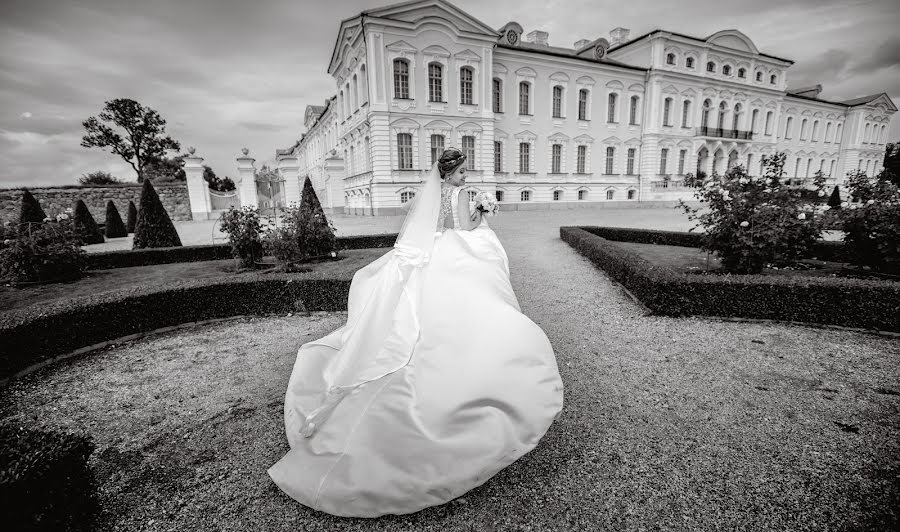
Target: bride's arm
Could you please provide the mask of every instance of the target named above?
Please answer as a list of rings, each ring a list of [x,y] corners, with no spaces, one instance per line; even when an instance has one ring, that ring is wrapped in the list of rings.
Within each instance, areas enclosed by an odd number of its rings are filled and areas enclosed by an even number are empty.
[[[477,210],[471,213],[469,206],[468,195],[461,187],[457,192],[457,216],[462,226],[458,229],[465,230],[471,230],[477,227],[481,224],[483,214]]]

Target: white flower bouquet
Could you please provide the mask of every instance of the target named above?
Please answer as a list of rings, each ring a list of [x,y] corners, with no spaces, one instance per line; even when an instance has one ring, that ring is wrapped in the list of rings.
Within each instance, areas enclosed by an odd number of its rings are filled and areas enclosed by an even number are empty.
[[[481,212],[487,216],[495,216],[499,211],[499,206],[494,196],[487,192],[479,192],[476,196],[474,200],[476,210]]]

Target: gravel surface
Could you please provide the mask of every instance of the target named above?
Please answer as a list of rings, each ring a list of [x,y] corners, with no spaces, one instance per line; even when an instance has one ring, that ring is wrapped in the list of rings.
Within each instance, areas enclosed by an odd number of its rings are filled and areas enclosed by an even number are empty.
[[[127,343],[41,370],[0,391],[1,416],[32,419],[40,426],[86,429],[99,445],[91,460],[100,482],[106,528],[113,530],[230,530],[313,531],[327,530],[456,531],[511,530],[887,530],[897,527],[900,501],[900,342],[875,335],[773,324],[752,324],[646,316],[607,276],[558,239],[558,225],[605,222],[572,212],[551,223],[512,224],[515,216],[506,217],[498,232],[509,254],[513,284],[524,312],[545,330],[555,349],[566,388],[564,412],[536,449],[461,499],[411,515],[368,520],[336,518],[309,510],[281,493],[265,472],[287,450],[282,421],[282,398],[298,346],[331,331],[346,319],[343,313],[236,319]]]

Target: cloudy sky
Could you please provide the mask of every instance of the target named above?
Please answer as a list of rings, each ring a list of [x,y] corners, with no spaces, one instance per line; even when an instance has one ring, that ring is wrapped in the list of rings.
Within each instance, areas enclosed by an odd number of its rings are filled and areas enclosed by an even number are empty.
[[[158,111],[167,122],[167,133],[187,147],[192,145],[219,176],[236,174],[234,159],[245,145],[258,164],[274,162],[274,149],[290,147],[302,132],[302,116],[307,104],[321,104],[335,89],[326,69],[340,20],[365,10],[395,2],[355,0],[326,1],[296,0],[3,0],[0,4],[0,186],[75,184],[80,175],[98,170],[108,171],[124,180],[135,180],[134,171],[115,154],[80,146],[84,120],[99,113],[108,99],[131,98]],[[722,29],[736,28],[747,34],[763,52],[796,61],[788,74],[791,87],[819,83],[825,86],[821,98],[839,100],[885,91],[900,106],[900,4],[893,0],[685,0],[674,2],[651,0],[454,0],[455,4],[495,29],[514,19],[528,30],[548,30],[550,45],[569,46],[577,39],[604,36],[615,26],[630,28],[634,37],[656,27],[702,37]],[[900,141],[900,117],[893,118],[889,140]]]

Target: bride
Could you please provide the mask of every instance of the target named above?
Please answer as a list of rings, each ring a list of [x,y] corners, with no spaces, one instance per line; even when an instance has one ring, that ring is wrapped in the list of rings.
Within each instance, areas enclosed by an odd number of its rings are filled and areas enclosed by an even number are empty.
[[[282,491],[306,506],[338,516],[367,517],[410,513],[451,500],[488,481],[493,475],[534,448],[563,407],[563,388],[553,350],[542,329],[522,313],[509,280],[508,258],[501,243],[478,209],[470,215],[467,193],[461,188],[466,178],[465,155],[453,148],[445,151],[426,176],[401,227],[394,249],[355,273],[350,287],[347,323],[321,339],[304,344],[299,349],[285,397],[285,427],[291,450],[267,471]]]

